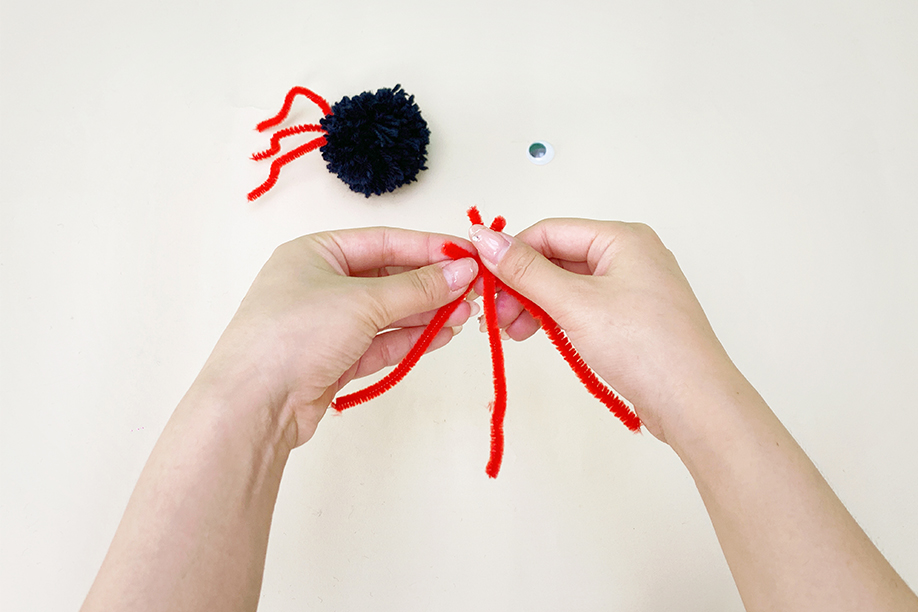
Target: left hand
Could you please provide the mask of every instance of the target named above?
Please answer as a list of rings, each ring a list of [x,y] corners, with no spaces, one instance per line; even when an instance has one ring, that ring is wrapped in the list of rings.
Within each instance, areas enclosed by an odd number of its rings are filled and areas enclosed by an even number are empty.
[[[478,273],[474,259],[449,260],[440,252],[445,241],[452,241],[474,253],[471,243],[456,237],[389,228],[370,228],[312,234],[279,246],[260,272],[203,369],[198,381],[216,382],[227,388],[244,382],[246,389],[257,389],[261,402],[283,422],[292,448],[309,440],[337,391],[351,379],[366,376],[400,361],[408,352],[438,308],[458,298]],[[445,345],[453,335],[451,327],[462,325],[474,311],[468,301],[458,307],[431,345],[431,350]]]

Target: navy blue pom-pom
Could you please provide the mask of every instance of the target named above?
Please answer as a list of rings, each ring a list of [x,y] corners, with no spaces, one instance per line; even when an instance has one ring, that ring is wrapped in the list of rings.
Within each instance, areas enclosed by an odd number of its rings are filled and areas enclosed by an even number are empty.
[[[334,173],[354,191],[367,195],[386,193],[415,180],[419,171],[427,169],[425,165],[430,132],[412,95],[411,97],[398,85],[391,89],[383,88],[374,93],[365,92],[351,98],[345,97],[332,106],[332,113],[321,119],[320,124],[327,131],[325,144],[320,150],[330,172]]]

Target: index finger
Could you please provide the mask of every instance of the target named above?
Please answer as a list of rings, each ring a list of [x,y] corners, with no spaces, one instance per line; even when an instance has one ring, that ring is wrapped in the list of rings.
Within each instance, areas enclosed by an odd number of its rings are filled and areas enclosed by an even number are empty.
[[[323,241],[349,276],[388,266],[421,267],[447,259],[442,250],[444,244],[449,241],[453,242],[472,252],[474,248],[468,240],[448,235],[385,227],[374,227],[330,232],[322,236]]]

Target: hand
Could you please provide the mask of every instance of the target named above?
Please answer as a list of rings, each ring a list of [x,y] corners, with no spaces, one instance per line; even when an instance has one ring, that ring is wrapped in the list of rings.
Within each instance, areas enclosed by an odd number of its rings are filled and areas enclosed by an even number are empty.
[[[368,375],[401,360],[420,336],[436,309],[458,298],[477,274],[477,264],[470,258],[449,262],[441,252],[442,244],[454,237],[387,228],[375,228],[310,234],[280,246],[260,272],[199,377],[199,381],[246,381],[246,388],[256,387],[270,409],[286,420],[291,448],[308,441],[337,391],[351,379]],[[445,345],[454,334],[450,327],[462,325],[472,313],[472,305],[463,302],[431,345],[431,350]],[[471,250],[469,242],[457,241]]]
[[[503,282],[536,302],[555,319],[590,366],[614,388],[631,401],[649,432],[666,442],[666,429],[690,404],[692,390],[713,376],[734,376],[738,374],[715,335],[703,311],[674,258],[651,229],[645,225],[573,219],[552,219],[535,224],[514,238],[476,225],[469,233],[486,266]],[[515,340],[523,340],[537,331],[538,325],[509,294],[501,294],[497,300],[498,324]]]

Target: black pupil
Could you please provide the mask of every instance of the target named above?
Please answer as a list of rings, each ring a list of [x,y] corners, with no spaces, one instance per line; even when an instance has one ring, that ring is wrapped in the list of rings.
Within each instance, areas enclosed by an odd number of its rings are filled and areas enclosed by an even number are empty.
[[[547,150],[544,144],[537,142],[530,145],[529,150],[529,155],[534,158],[540,158],[545,155]]]

